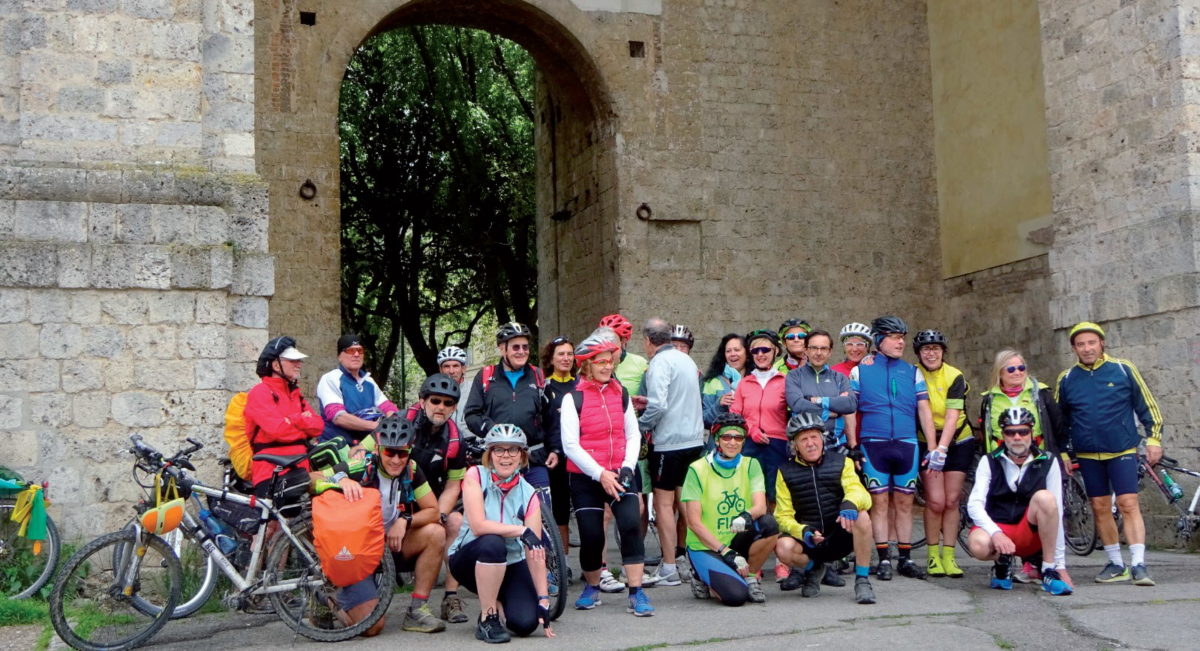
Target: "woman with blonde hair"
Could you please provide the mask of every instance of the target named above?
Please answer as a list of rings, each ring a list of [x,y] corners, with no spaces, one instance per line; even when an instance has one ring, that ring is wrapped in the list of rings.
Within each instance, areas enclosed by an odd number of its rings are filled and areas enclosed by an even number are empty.
[[[1058,444],[1058,438],[1062,433],[1061,417],[1051,388],[1031,375],[1023,355],[1015,349],[1003,349],[996,354],[990,376],[988,388],[982,395],[980,422],[983,430],[985,453],[991,453],[1000,445],[1002,433],[998,423],[1000,414],[1007,408],[1022,407],[1030,411],[1035,417],[1033,428],[1034,443],[1040,448],[1056,455],[1061,451]]]

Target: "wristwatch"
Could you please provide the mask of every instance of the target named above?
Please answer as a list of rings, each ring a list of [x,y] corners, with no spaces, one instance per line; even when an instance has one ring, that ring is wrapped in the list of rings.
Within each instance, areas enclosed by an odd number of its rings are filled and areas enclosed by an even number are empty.
[[[404,519],[408,522],[411,523],[413,517],[411,513],[404,511],[399,514],[399,517]]]
[[[446,524],[448,520],[448,513],[439,513],[439,518],[442,525]]]
[[[333,483],[338,483],[342,480],[348,478],[348,473],[339,471],[333,475],[331,479]]]

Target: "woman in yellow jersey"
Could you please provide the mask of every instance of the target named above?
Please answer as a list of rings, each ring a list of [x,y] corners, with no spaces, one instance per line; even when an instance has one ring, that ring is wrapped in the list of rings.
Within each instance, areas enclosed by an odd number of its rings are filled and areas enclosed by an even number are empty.
[[[961,372],[943,361],[948,341],[942,332],[924,329],[915,336],[913,344],[927,388],[935,425],[939,434],[936,441],[923,441],[927,450],[922,466],[925,502],[924,525],[929,548],[927,571],[930,576],[946,576],[961,578],[964,574],[955,561],[955,544],[960,522],[959,504],[966,475],[974,459],[976,445],[965,411],[965,399],[970,387]]]

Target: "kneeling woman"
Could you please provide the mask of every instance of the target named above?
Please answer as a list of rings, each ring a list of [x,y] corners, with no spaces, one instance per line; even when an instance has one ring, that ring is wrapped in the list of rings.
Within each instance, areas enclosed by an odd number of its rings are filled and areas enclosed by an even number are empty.
[[[745,420],[738,413],[727,413],[718,417],[713,427],[716,449],[690,465],[682,489],[681,500],[687,516],[687,552],[692,571],[693,594],[698,598],[708,598],[710,591],[724,604],[737,607],[747,602],[764,603],[766,598],[757,575],[774,547],[779,534],[776,520],[767,512],[764,477],[758,461],[741,454],[746,437]]]
[[[518,426],[498,423],[484,436],[485,450],[480,465],[468,469],[462,484],[465,523],[449,550],[449,566],[454,578],[479,596],[481,613],[475,637],[489,643],[509,642],[509,632],[523,637],[532,634],[540,621],[547,637],[554,637],[549,621],[549,599],[539,500],[536,490],[519,473],[529,460],[527,438]],[[505,623],[501,623],[498,605],[504,606]]]

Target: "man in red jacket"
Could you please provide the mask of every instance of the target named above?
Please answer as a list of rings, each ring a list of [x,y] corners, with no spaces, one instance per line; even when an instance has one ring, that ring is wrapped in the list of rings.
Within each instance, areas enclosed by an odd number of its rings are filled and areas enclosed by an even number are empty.
[[[283,335],[268,342],[259,357],[256,372],[262,380],[248,392],[244,415],[248,440],[255,454],[264,453],[286,456],[307,453],[306,440],[320,435],[324,425],[322,418],[303,397],[298,387],[303,361],[307,356],[296,349],[294,339]],[[264,461],[252,461],[251,478],[256,495],[270,498],[271,478],[275,464]],[[303,494],[308,481],[308,463],[306,459],[280,477],[289,496]]]

